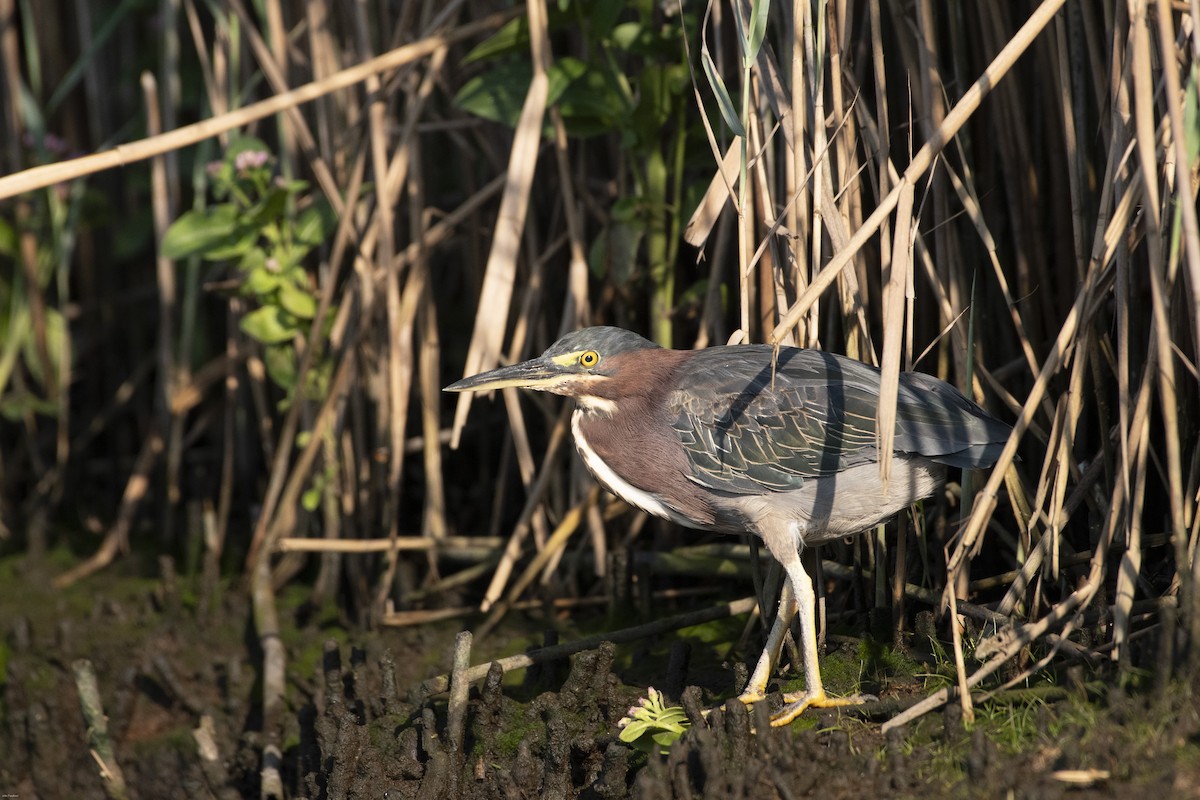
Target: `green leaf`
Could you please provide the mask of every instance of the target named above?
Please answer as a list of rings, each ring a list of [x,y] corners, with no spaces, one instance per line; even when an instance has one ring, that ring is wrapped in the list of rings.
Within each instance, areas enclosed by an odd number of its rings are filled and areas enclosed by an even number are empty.
[[[662,728],[682,733],[686,728],[686,716],[681,709],[677,711],[671,709],[664,713],[664,715],[658,718],[657,723]]]
[[[607,277],[618,286],[623,286],[629,283],[636,271],[638,251],[645,232],[645,225],[635,220],[628,222],[615,221],[605,228],[593,243],[589,251],[588,259],[592,272],[599,277]]]
[[[319,400],[324,398],[328,395],[333,366],[329,359],[325,358],[318,362],[309,370],[305,387],[306,396],[311,399]],[[327,327],[333,320],[333,314],[329,314],[326,321]]]
[[[203,255],[216,248],[227,243],[235,234],[239,220],[239,210],[231,202],[185,212],[168,227],[161,243],[161,252],[166,259],[179,260],[195,255]]]
[[[290,345],[272,345],[264,348],[264,362],[269,376],[275,384],[291,394],[296,385],[297,372],[294,353]]]
[[[701,60],[706,77],[715,96],[722,116],[727,126],[734,134],[741,137],[745,137],[745,130],[741,122],[736,108],[726,88],[706,47],[702,47],[701,54]]]
[[[0,255],[15,259],[17,255],[17,237],[14,229],[5,219],[0,219]]]
[[[267,258],[266,252],[260,248],[255,248],[244,255],[238,262],[237,267],[238,271],[247,274],[265,265]]]
[[[299,179],[287,179],[280,177],[276,179],[280,188],[289,194],[299,194],[307,190],[309,184],[307,181]]]
[[[749,29],[747,48],[744,54],[744,66],[748,67],[754,63],[760,50],[765,37],[770,5],[770,0],[753,0]]]
[[[557,103],[571,84],[589,71],[588,65],[576,58],[567,56],[558,59],[553,63],[547,73],[549,83],[548,96],[548,104]]]
[[[515,61],[497,65],[486,73],[469,80],[456,95],[454,102],[459,108],[480,117],[515,127],[523,106],[532,78],[532,67],[528,62]],[[577,59],[567,57],[556,60],[547,74],[549,84],[547,104],[557,103],[569,86],[587,71],[587,66]]]
[[[1193,163],[1200,152],[1200,108],[1198,108],[1200,87],[1198,87],[1198,76],[1200,76],[1200,66],[1194,65],[1188,79],[1185,94],[1184,113],[1186,150],[1189,159],[1189,163]]]
[[[321,499],[321,490],[316,487],[311,487],[302,494],[301,502],[304,509],[311,513],[315,511],[319,508]]]
[[[253,228],[240,227],[224,240],[216,244],[202,254],[204,259],[210,261],[225,261],[244,257],[256,248],[259,234],[257,230]]]
[[[290,341],[300,331],[295,322],[295,318],[280,307],[267,305],[255,310],[246,315],[241,321],[240,326],[243,332],[260,342],[267,344],[278,344]]]
[[[273,185],[261,199],[243,213],[242,217],[244,226],[261,228],[282,218],[286,209],[289,195],[285,189]]]
[[[328,201],[322,198],[300,214],[295,225],[294,237],[297,243],[311,248],[324,242],[337,225],[337,219]]]
[[[664,128],[676,113],[679,91],[682,87],[678,79],[677,65],[647,65],[638,76],[638,101],[627,127],[636,133],[638,144],[645,148],[661,152],[660,143]]]
[[[622,50],[630,50],[638,40],[643,31],[643,26],[637,22],[628,22],[615,26],[612,30],[610,38],[614,46]]]
[[[532,79],[532,67],[526,62],[514,62],[499,64],[485,73],[475,77],[466,82],[456,95],[453,102],[459,108],[477,116],[514,127],[519,117],[524,99]]]
[[[620,730],[619,735],[620,740],[628,743],[632,743],[638,739],[644,734],[649,731],[651,727],[649,723],[641,720],[633,720]]]
[[[596,32],[613,31],[616,25],[616,21],[628,6],[627,0],[596,0],[591,4],[590,17],[591,29]]]
[[[606,133],[627,127],[631,107],[619,89],[616,80],[602,67],[587,67],[569,83],[556,101],[571,137],[583,137]]]
[[[494,58],[498,56],[516,52],[528,53],[529,44],[528,19],[524,15],[505,24],[494,34],[482,42],[470,51],[463,60],[463,65]]]
[[[316,299],[308,292],[291,281],[280,281],[279,288],[279,300],[284,309],[296,317],[307,320],[312,319],[315,315],[317,304]]]
[[[57,415],[57,409],[55,405],[46,400],[26,391],[21,391],[0,398],[0,415],[9,421],[15,423],[19,422],[30,413],[38,414],[50,417]]]
[[[268,295],[278,289],[281,284],[281,278],[279,274],[270,270],[264,266],[259,266],[246,273],[246,278],[242,288],[243,293],[260,297]]]
[[[744,15],[743,4],[735,2],[732,16],[735,24],[735,29],[738,39],[738,44],[739,50],[744,56],[749,50],[749,44]]]
[[[37,382],[44,387],[46,383],[47,366],[54,376],[60,375],[62,348],[67,329],[65,320],[61,312],[55,308],[48,307],[44,309],[46,355],[50,361],[49,365],[44,364],[40,358],[36,334],[31,331],[23,340],[23,357],[28,370]]]
[[[0,394],[2,394],[12,373],[26,338],[31,335],[31,327],[29,323],[29,311],[26,303],[20,302],[12,310],[11,315],[0,339]]]

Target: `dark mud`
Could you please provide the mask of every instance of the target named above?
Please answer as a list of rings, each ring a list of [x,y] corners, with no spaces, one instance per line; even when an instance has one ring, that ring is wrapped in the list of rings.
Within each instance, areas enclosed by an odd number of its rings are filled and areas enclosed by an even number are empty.
[[[449,723],[445,696],[421,697],[420,680],[446,668],[453,631],[444,628],[350,633],[296,612],[290,617],[288,708],[283,732],[285,785],[291,796],[313,798],[710,798],[1015,797],[1200,797],[1200,716],[1193,689],[1184,683],[1142,693],[1059,691],[983,706],[974,727],[965,725],[956,706],[927,717],[909,729],[881,735],[878,720],[813,711],[790,729],[769,729],[766,706],[715,708],[734,670],[687,670],[686,648],[677,645],[660,663],[657,681],[686,711],[694,727],[664,755],[648,755],[618,740],[618,721],[645,688],[629,684],[631,671],[611,644],[507,681],[497,668],[472,690],[461,727]],[[0,795],[24,798],[104,798],[105,788],[89,748],[70,664],[86,657],[96,669],[118,763],[133,798],[258,798],[263,735],[258,705],[257,650],[244,599],[233,590],[205,614],[158,582],[109,576],[58,594],[46,580],[7,563],[0,610],[5,640],[0,655]],[[920,695],[920,686],[885,686],[889,699]]]

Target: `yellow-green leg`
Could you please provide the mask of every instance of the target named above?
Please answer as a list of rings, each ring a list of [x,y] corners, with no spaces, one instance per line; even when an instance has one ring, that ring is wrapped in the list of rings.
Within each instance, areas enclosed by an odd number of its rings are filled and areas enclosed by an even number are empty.
[[[772,554],[782,565],[788,577],[781,595],[780,605],[765,647],[739,700],[748,705],[764,699],[768,682],[777,664],[790,623],[798,615],[800,623],[800,649],[805,677],[805,691],[784,694],[785,707],[772,717],[772,725],[778,727],[788,725],[809,707],[828,708],[859,704],[871,698],[863,695],[836,698],[826,695],[820,673],[816,635],[816,597],[812,580],[805,568],[801,556],[802,535],[796,522],[776,522],[761,526],[759,531]]]
[[[785,582],[781,592],[780,603],[765,646],[744,690],[737,699],[748,706],[762,700],[766,697],[766,686],[778,662],[789,626],[796,613],[797,608],[790,580]]]
[[[796,610],[800,624],[800,648],[803,661],[806,685],[805,691],[784,694],[786,705],[772,717],[771,724],[775,727],[787,726],[808,708],[831,708],[860,704],[872,698],[865,695],[856,695],[848,697],[831,697],[826,694],[820,674],[816,635],[816,598],[812,580],[804,568],[800,554],[796,552],[795,557],[783,562],[796,603]]]

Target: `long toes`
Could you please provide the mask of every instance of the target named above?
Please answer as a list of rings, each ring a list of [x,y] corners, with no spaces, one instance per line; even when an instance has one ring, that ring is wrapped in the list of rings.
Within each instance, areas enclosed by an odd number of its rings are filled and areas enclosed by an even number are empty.
[[[773,727],[782,727],[788,725],[801,715],[807,708],[835,708],[861,704],[867,702],[878,700],[874,695],[860,694],[843,697],[831,697],[822,692],[815,694],[810,694],[806,692],[786,693],[784,698],[786,705],[770,719]]]
[[[765,693],[748,688],[737,697],[740,702],[747,706],[760,702],[766,698]]]
[[[786,692],[782,696],[784,704],[793,704],[809,698],[808,706],[820,708],[830,708],[861,704],[867,702],[877,701],[879,697],[868,694],[861,694],[833,697],[822,692],[811,695],[806,691]]]

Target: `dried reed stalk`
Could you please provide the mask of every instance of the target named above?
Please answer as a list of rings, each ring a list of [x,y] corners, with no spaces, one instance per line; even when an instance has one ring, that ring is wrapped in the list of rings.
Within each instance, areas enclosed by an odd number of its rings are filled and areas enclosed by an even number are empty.
[[[116,167],[127,165],[188,146],[251,123],[364,81],[370,76],[389,71],[421,59],[452,43],[470,39],[497,27],[510,19],[515,12],[506,11],[489,15],[482,19],[395,49],[375,58],[341,71],[323,80],[310,83],[264,100],[160,135],[117,146],[110,150],[28,169],[0,177],[0,200]]]

